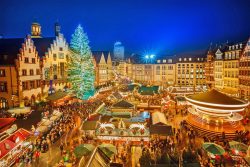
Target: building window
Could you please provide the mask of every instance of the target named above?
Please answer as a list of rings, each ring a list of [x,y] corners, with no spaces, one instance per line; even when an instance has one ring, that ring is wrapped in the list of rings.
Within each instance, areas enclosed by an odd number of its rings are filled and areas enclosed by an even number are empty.
[[[23,69],[22,71],[22,75],[25,76],[27,75],[27,70]]]
[[[172,63],[172,59],[168,59],[168,63]]]
[[[157,60],[157,63],[160,63],[160,60]]]
[[[31,48],[29,48],[29,53],[31,53]]]
[[[22,82],[22,89],[24,90],[28,90],[28,86],[27,82]]]
[[[64,63],[60,63],[60,71],[61,77],[64,77],[65,68]]]
[[[59,53],[59,59],[64,59],[64,53]]]
[[[29,63],[29,60],[26,56],[24,60],[25,63]]]
[[[34,81],[30,81],[30,88],[33,89],[35,88],[35,82]]]
[[[4,69],[0,69],[0,77],[5,77],[6,75],[5,70]]]
[[[40,69],[36,69],[36,75],[40,75]]]
[[[0,82],[0,92],[7,92],[7,82]]]
[[[8,106],[8,101],[4,98],[0,98],[0,107],[1,109],[9,107]]]
[[[53,54],[53,60],[56,61],[57,57],[57,55],[55,54]]]
[[[32,58],[32,63],[35,64],[35,58]]]
[[[30,71],[30,75],[33,76],[34,74],[34,72],[32,68]]]
[[[181,57],[180,59],[179,57],[179,61],[182,61]]]
[[[163,59],[163,63],[166,63],[166,61],[167,60]]]
[[[60,46],[59,51],[63,51],[63,48],[61,47]]]
[[[40,87],[40,80],[37,80],[36,83],[37,83],[37,87]]]

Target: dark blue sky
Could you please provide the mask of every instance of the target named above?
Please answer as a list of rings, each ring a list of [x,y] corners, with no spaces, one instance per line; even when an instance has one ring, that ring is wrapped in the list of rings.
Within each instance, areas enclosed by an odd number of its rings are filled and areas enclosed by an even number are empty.
[[[186,0],[87,0],[43,0],[39,1],[33,0],[1,0],[0,5],[0,18],[1,22],[0,27],[0,33],[7,37],[23,37],[30,32],[30,25],[35,16],[42,27],[42,32],[43,36],[50,36],[54,35],[54,22],[58,19],[62,27],[62,32],[69,41],[70,37],[78,23],[81,23],[88,35],[91,43],[90,44],[93,50],[112,50],[114,41],[120,40],[124,45],[126,51],[140,53],[149,52],[171,54],[187,51],[205,49],[209,46],[210,42],[217,43],[229,41],[229,42],[247,40],[250,35],[250,0]]]

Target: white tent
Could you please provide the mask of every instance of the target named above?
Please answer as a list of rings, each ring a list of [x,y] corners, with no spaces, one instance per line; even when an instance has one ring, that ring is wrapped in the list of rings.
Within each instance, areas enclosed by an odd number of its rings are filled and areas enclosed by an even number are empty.
[[[152,123],[153,125],[158,124],[162,124],[167,125],[167,120],[165,114],[161,112],[157,111],[158,112],[154,112],[152,115]]]
[[[39,126],[36,130],[37,132],[42,133],[46,132],[48,129],[48,127],[46,126]]]

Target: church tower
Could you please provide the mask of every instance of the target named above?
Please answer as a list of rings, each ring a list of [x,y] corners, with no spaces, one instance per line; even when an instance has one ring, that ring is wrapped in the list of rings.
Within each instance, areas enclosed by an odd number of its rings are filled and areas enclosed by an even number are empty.
[[[60,32],[61,28],[60,24],[57,22],[56,22],[54,27],[55,29],[55,36],[58,36]]]
[[[41,38],[41,27],[39,23],[35,21],[34,21],[31,26],[31,37],[34,38]]]

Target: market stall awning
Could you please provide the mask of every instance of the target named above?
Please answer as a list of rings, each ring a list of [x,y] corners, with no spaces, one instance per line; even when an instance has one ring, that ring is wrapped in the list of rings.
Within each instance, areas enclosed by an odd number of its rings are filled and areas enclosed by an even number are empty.
[[[134,108],[134,105],[133,104],[128,102],[129,101],[122,100],[112,105],[112,108]]]
[[[21,129],[18,130],[11,135],[0,142],[0,160],[3,157],[14,148],[28,138],[31,134],[31,133],[26,130],[21,128]]]
[[[164,113],[158,111],[153,113],[152,114],[152,124],[155,125],[157,124],[162,125],[167,125],[167,120],[165,115],[164,114]]]
[[[31,112],[31,108],[29,107],[21,107],[17,108],[13,108],[8,110],[7,112],[11,113],[12,114],[27,114]]]
[[[14,118],[0,118],[0,132],[2,132],[10,127],[16,119]]]
[[[225,152],[224,148],[221,146],[217,144],[213,143],[204,143],[202,146],[204,150],[211,154],[216,155],[223,155]]]
[[[96,128],[97,121],[85,121],[82,126],[82,130],[95,130]]]
[[[171,136],[173,135],[172,128],[171,126],[163,126],[153,125],[148,129],[150,130],[150,134],[153,135],[158,135],[167,136]]]
[[[66,92],[58,91],[53,94],[48,96],[46,99],[50,101],[55,101],[63,98],[67,96],[69,94]]]

